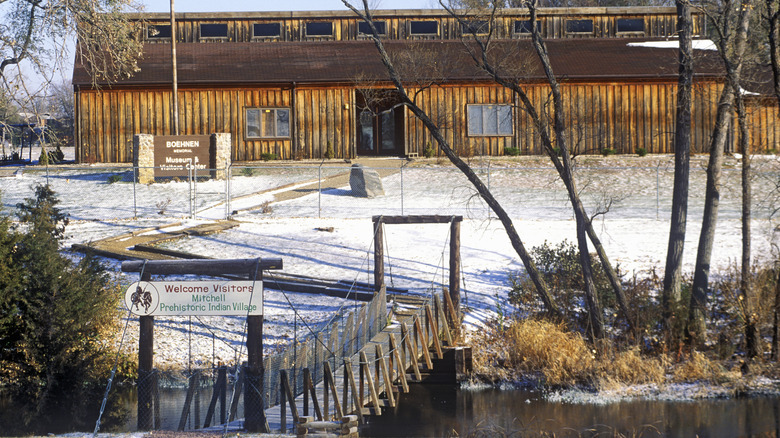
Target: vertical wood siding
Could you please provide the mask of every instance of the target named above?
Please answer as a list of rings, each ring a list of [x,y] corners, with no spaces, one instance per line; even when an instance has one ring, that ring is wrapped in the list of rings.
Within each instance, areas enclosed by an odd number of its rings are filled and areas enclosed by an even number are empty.
[[[165,89],[129,90],[84,90],[76,93],[79,131],[76,139],[78,146],[78,160],[82,162],[132,162],[132,140],[134,134],[173,135],[171,92]],[[244,137],[244,107],[257,107],[291,108],[291,91],[280,89],[180,89],[178,98],[180,129],[180,135],[203,135],[219,132],[232,132],[233,160],[260,160],[260,153],[276,153],[280,158],[290,159],[292,138],[248,140]]]
[[[569,128],[567,132],[567,145],[578,154],[598,154],[605,148],[611,148],[620,154],[634,154],[642,147],[649,153],[673,153],[674,117],[676,98],[676,85],[666,83],[595,83],[591,84],[563,84],[562,89],[565,106],[565,120]],[[418,103],[443,129],[444,137],[460,155],[503,155],[505,147],[518,147],[523,154],[544,154],[538,135],[529,116],[519,108],[520,103],[507,89],[494,86],[462,86],[423,91],[418,97]],[[509,104],[514,106],[514,136],[468,136],[466,109],[467,104]],[[714,121],[716,100],[721,88],[720,84],[697,84],[693,106],[693,153],[705,153]],[[435,146],[435,142],[419,120],[407,111],[407,150],[421,154],[428,141]],[[754,129],[763,129],[755,135],[767,144],[778,129],[771,123],[760,123],[767,118],[762,115],[772,108],[756,108]],[[532,85],[524,88],[537,110],[550,107],[551,103],[547,86]]]
[[[330,143],[336,158],[347,158],[354,157],[356,133],[355,129],[353,93],[351,88],[334,88],[298,88],[295,92],[295,123],[294,127],[296,142],[294,147],[302,152],[298,155],[304,158],[323,158]],[[291,159],[296,157],[295,150],[290,150],[288,153]]]
[[[329,144],[337,158],[355,157],[356,133],[354,91],[352,87],[312,87],[294,89],[268,88],[181,89],[179,95],[180,133],[184,135],[202,135],[217,132],[232,132],[233,161],[258,161],[263,153],[275,153],[280,159],[323,158]],[[599,153],[608,146],[621,154],[634,154],[642,147],[649,153],[673,153],[676,83],[612,83],[566,83],[561,86],[565,101],[568,145],[577,153]],[[472,84],[408,90],[413,94],[417,92],[417,103],[439,124],[446,139],[460,155],[502,155],[506,147],[517,147],[525,155],[543,154],[538,135],[527,114],[519,109],[519,102],[509,90],[497,86]],[[82,162],[132,162],[132,139],[134,134],[171,135],[171,92],[166,89],[99,90],[83,90],[76,93],[78,160]],[[717,100],[722,86],[718,83],[700,83],[694,86],[692,129],[692,153],[706,153],[715,117]],[[513,106],[513,136],[468,136],[467,109],[468,104],[500,104]],[[246,140],[244,113],[246,107],[290,108],[291,138]],[[778,111],[773,102],[752,99],[748,108],[752,150],[758,152],[780,149],[780,128],[776,122]],[[420,121],[406,110],[406,152],[422,155],[425,144],[437,145]],[[537,109],[549,107],[549,94],[546,85],[527,85],[525,90]]]
[[[750,143],[751,153],[759,153],[766,152],[777,153],[780,149],[780,124],[776,123],[780,116],[775,100],[766,98],[749,98],[746,102],[748,131],[750,136]],[[734,149],[733,152],[742,152]],[[738,132],[735,128],[732,132]]]
[[[323,158],[329,142],[337,158],[354,157],[355,143],[355,127],[353,116],[352,90],[347,88],[309,88],[296,90],[296,105],[293,109],[292,89],[248,89],[179,89],[180,135],[202,135],[218,132],[232,132],[233,151],[232,158],[237,161],[258,161],[263,153],[275,153],[279,159],[295,159],[293,144],[295,138],[305,158]],[[173,131],[169,90],[115,90],[86,90],[77,92],[79,131],[77,135],[80,162],[132,162],[132,139],[134,134],[171,135]],[[291,137],[275,139],[245,139],[244,109],[248,107],[290,108]]]

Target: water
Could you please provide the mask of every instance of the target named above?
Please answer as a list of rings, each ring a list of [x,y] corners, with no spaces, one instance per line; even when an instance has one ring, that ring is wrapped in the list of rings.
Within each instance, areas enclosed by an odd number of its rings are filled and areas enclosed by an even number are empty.
[[[461,390],[451,386],[439,385],[412,385],[408,394],[402,394],[400,404],[394,411],[380,417],[371,417],[368,425],[360,430],[361,437],[384,437],[413,436],[430,437],[464,436],[481,432],[483,436],[517,436],[538,436],[544,433],[558,437],[614,436],[620,434],[630,437],[727,437],[780,436],[780,397],[754,397],[734,399],[716,399],[691,402],[649,401],[628,401],[601,405],[553,403],[543,400],[540,393],[521,390]]]
[[[599,405],[550,402],[544,400],[541,393],[523,390],[463,390],[451,385],[411,385],[409,394],[401,394],[399,406],[378,417],[369,417],[368,423],[360,431],[360,437],[403,437],[493,436],[534,437],[542,435],[561,437],[624,436],[633,437],[780,437],[780,397],[753,397],[733,399],[715,399],[690,402],[652,401],[629,401]],[[113,421],[100,430],[119,432],[136,430],[135,416],[137,397],[134,388],[122,388],[117,391],[113,404],[120,412],[113,412]],[[162,408],[160,425],[162,429],[175,430],[187,389],[171,388],[159,390]],[[41,432],[61,433],[74,430],[72,424],[60,424]],[[86,423],[92,431],[97,413],[97,405],[94,412],[84,412],[89,419],[81,419],[82,429]],[[210,390],[204,390],[200,402],[200,410],[206,409],[210,396]],[[6,417],[12,405],[5,401],[0,406]],[[189,418],[187,430],[194,426],[193,418]]]

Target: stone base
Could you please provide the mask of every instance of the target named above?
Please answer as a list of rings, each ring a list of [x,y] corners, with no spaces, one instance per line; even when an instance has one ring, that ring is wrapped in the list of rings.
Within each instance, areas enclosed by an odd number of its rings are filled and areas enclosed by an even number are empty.
[[[358,197],[373,198],[379,196],[384,196],[383,186],[378,172],[372,169],[366,168],[357,163],[352,165],[350,175],[350,186],[352,195]]]

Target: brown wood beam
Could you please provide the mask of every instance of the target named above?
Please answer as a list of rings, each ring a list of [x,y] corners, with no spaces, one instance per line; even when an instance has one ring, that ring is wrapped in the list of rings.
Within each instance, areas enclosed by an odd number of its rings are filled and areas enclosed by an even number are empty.
[[[195,274],[215,276],[228,274],[253,276],[256,270],[260,271],[283,268],[282,259],[190,259],[186,260],[136,260],[122,262],[122,272],[139,272],[143,271],[152,275],[176,275]]]
[[[443,224],[453,222],[463,222],[463,216],[452,216],[430,215],[407,215],[405,216],[373,216],[372,220],[375,224],[379,222],[387,224],[425,224],[429,223],[434,224]]]
[[[384,245],[383,226],[381,222],[374,222],[374,294],[378,293],[383,287],[385,282],[384,273]]]
[[[449,293],[455,314],[458,315],[460,310],[460,284],[461,268],[460,245],[460,222],[453,221],[451,225],[450,236],[450,246]],[[450,321],[450,325],[454,327],[459,327],[461,321],[458,320],[454,321]]]

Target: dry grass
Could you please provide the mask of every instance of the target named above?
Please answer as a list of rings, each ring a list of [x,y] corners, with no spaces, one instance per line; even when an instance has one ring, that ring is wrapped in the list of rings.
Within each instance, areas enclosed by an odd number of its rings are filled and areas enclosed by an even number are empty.
[[[640,353],[638,348],[634,347],[628,350],[615,353],[610,356],[601,358],[598,364],[595,381],[600,389],[616,388],[627,384],[631,385],[652,383],[659,384],[665,382],[665,371],[668,361],[666,356],[655,358],[644,357]]]
[[[592,375],[595,365],[594,351],[590,349],[584,339],[577,334],[566,331],[563,326],[542,320],[517,320],[505,329],[497,328],[473,339],[472,345],[483,345],[474,352],[474,366],[477,373],[492,380],[505,380],[522,376],[535,375],[543,376],[544,384],[552,386],[566,385],[583,381]]]
[[[530,320],[514,322],[506,332],[506,344],[510,347],[507,352],[509,364],[527,371],[539,371],[544,375],[546,384],[556,386],[581,381],[591,374],[595,366],[595,351],[591,350],[583,338],[578,334],[566,331],[563,326],[544,321]]]
[[[564,325],[536,319],[512,320],[503,326],[496,326],[471,337],[470,344],[475,346],[473,354],[475,376],[492,381],[536,381],[546,387],[567,387],[584,384],[599,390],[612,390],[632,385],[705,382],[737,388],[753,376],[780,375],[780,365],[755,362],[748,367],[741,361],[725,362],[712,357],[713,353],[707,354],[696,351],[682,355],[674,360],[666,354],[650,357],[642,354],[639,346],[623,350],[616,349],[609,340],[592,348],[579,334],[569,331]]]
[[[579,334],[568,331],[563,325],[535,319],[514,320],[504,328],[496,327],[472,338],[472,345],[481,346],[474,351],[475,372],[482,377],[495,381],[538,377],[545,386],[568,386],[580,384],[588,384],[600,389],[611,389],[626,385],[649,384],[663,384],[669,380],[676,382],[709,381],[720,382],[727,378],[724,368],[701,353],[695,352],[674,366],[668,356],[648,357],[641,354],[638,346],[622,351],[613,351],[609,347],[599,348],[599,355]],[[671,373],[671,379],[667,379],[667,372]]]
[[[719,363],[708,358],[702,353],[694,350],[687,358],[675,366],[672,373],[672,381],[680,383],[688,382],[705,381],[717,382],[723,380],[726,376],[726,371]]]

